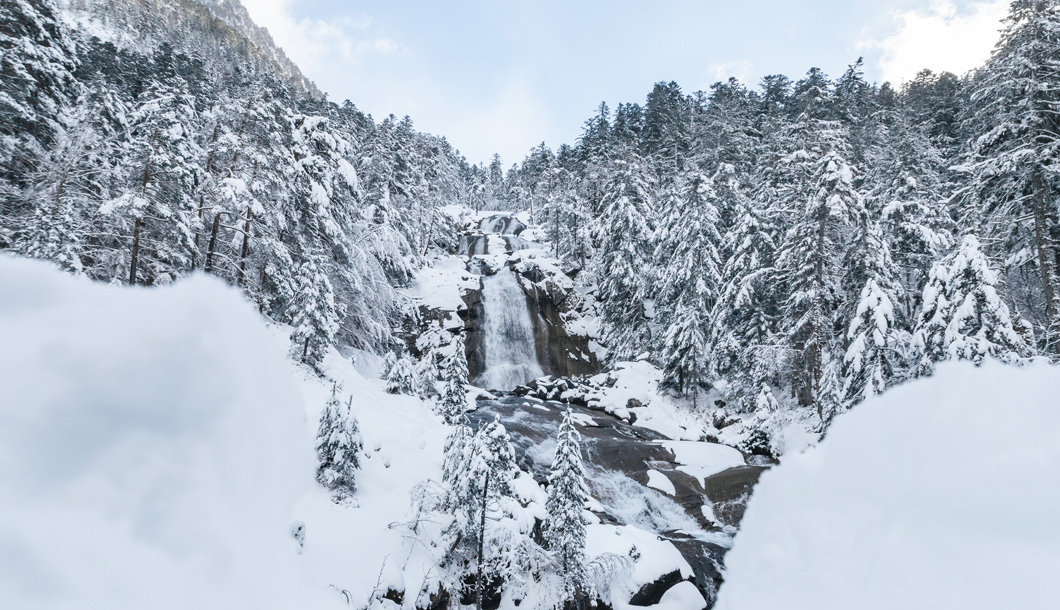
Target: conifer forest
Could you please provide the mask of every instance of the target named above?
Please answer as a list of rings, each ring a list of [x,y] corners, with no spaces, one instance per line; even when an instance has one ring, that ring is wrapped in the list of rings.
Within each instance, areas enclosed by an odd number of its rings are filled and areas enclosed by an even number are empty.
[[[600,103],[572,142],[528,149],[521,160],[470,161],[443,136],[419,132],[411,116],[376,116],[323,94],[236,0],[4,0],[0,5],[0,507],[0,606],[18,608],[628,609],[1049,607],[1051,574],[1060,563],[1060,448],[1060,2],[1013,0],[988,61],[965,75],[924,70],[904,83],[874,82],[856,55],[843,73],[772,74],[751,83],[728,77],[698,91],[658,81],[640,102]]]

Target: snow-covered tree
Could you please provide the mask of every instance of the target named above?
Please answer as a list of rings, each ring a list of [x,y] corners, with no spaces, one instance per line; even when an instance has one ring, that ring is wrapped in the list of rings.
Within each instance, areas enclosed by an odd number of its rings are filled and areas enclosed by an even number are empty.
[[[352,496],[356,492],[355,471],[360,468],[359,455],[363,446],[357,422],[351,411],[352,395],[345,403],[338,397],[338,384],[333,384],[331,395],[321,414],[316,439],[316,450],[318,462],[316,477],[318,482],[331,491],[336,501],[342,501]]]
[[[879,286],[875,278],[871,278],[866,281],[847,333],[849,344],[844,357],[843,368],[844,373],[843,394],[848,405],[883,392],[901,371],[904,365],[902,338],[895,325],[894,304],[887,292]]]
[[[716,196],[711,179],[698,173],[691,176],[684,185],[677,185],[675,196],[670,199],[669,210],[656,235],[655,262],[659,271],[656,281],[656,322],[662,330],[664,345],[660,355],[667,377],[684,393],[690,388],[695,399],[703,372],[710,369],[707,341],[708,316],[718,297],[721,281],[718,245],[721,241],[718,228],[720,220],[715,203]]]
[[[1018,363],[1032,352],[1025,337],[1017,330],[1008,307],[998,293],[999,279],[982,250],[978,239],[973,235],[966,235],[954,251],[931,268],[922,298],[922,305],[913,336],[913,355],[917,375],[928,375],[934,370],[935,363],[946,360],[970,360],[979,365],[987,357],[1009,363]]]
[[[511,509],[512,495],[511,483],[517,471],[511,438],[499,420],[484,425],[468,439],[466,427],[460,423],[451,435],[448,445],[445,472],[448,480],[449,494],[447,505],[452,512],[455,545],[451,551],[449,560],[456,570],[455,581],[462,584],[467,576],[473,576],[476,604],[480,607],[485,583],[503,567],[497,563],[503,557],[496,544],[486,544],[491,541],[502,543],[512,541],[511,537],[494,538],[491,526],[504,519]]]
[[[581,456],[580,437],[573,422],[572,411],[568,408],[564,414],[558,435],[558,443],[549,478],[548,498],[546,504],[548,516],[545,522],[545,538],[554,557],[563,580],[563,593],[567,601],[575,601],[586,595],[587,576],[585,550],[586,538],[586,524],[582,515],[584,503],[588,495],[585,480],[585,471]]]
[[[632,359],[648,347],[650,334],[648,315],[646,273],[650,264],[650,238],[653,230],[651,194],[640,164],[623,162],[618,165],[613,178],[606,186],[602,201],[603,215],[598,226],[600,247],[599,255],[600,279],[598,294],[601,316],[611,359]]]
[[[412,362],[407,355],[396,356],[391,366],[386,370],[386,388],[388,393],[395,394],[415,394],[415,373]]]
[[[338,329],[341,310],[336,304],[330,280],[322,267],[320,260],[312,256],[301,265],[298,276],[298,288],[288,312],[294,330],[292,334],[293,351],[300,360],[315,367],[319,366]]]
[[[792,181],[781,193],[798,206],[792,226],[786,233],[777,258],[777,267],[787,295],[783,310],[783,330],[793,351],[793,373],[802,404],[816,404],[823,372],[823,362],[834,348],[833,325],[836,312],[841,302],[840,284],[841,272],[837,252],[841,252],[848,237],[849,228],[860,214],[862,201],[854,185],[854,170],[843,156],[846,147],[845,132],[833,123],[805,117],[800,119],[793,136],[801,146],[784,160]]]
[[[768,384],[762,384],[754,401],[753,415],[750,420],[748,431],[740,447],[743,452],[760,455],[764,455],[777,459],[783,453],[784,441],[784,425],[785,417]]]
[[[448,424],[454,424],[462,415],[467,408],[467,392],[466,388],[468,371],[463,347],[463,341],[458,338],[451,343],[451,348],[445,357],[442,372],[442,381],[438,401],[438,410]]]
[[[1038,325],[1043,329],[1044,349],[1049,353],[1060,353],[1060,285],[1058,279],[1060,224],[1056,203],[1060,190],[1054,169],[1060,161],[1060,146],[1056,118],[1060,102],[1060,6],[1052,0],[1015,0],[1011,5],[1000,40],[991,58],[971,81],[972,114],[968,122],[974,133],[964,169],[969,175],[970,183],[966,191],[966,211],[976,217],[965,220],[970,224],[981,218],[986,221],[984,237],[999,238],[1004,241],[1004,258],[1029,264],[1039,279],[1043,314]]]

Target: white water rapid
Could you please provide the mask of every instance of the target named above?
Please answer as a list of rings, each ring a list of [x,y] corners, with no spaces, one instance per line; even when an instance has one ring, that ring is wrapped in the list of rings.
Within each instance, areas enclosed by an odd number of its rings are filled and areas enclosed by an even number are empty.
[[[537,360],[532,323],[528,309],[525,295],[511,269],[503,268],[496,275],[483,277],[484,345],[485,369],[476,384],[482,387],[499,390],[510,390],[532,379],[542,376],[543,372]]]

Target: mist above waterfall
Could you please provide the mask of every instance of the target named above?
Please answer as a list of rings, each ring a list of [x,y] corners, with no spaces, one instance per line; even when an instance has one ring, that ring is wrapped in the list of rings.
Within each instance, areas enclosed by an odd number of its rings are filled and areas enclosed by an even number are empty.
[[[527,305],[526,297],[513,272],[505,267],[494,275],[483,277],[484,341],[486,368],[476,384],[489,389],[510,390],[544,374],[538,361],[534,341],[533,325]]]

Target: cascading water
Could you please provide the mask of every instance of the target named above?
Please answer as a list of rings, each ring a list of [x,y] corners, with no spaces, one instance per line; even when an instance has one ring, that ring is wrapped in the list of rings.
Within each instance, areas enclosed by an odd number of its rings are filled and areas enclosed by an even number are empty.
[[[543,372],[537,359],[532,322],[524,293],[512,271],[504,267],[497,274],[483,278],[484,348],[485,369],[476,384],[489,389],[510,390],[532,379],[542,376]]]

